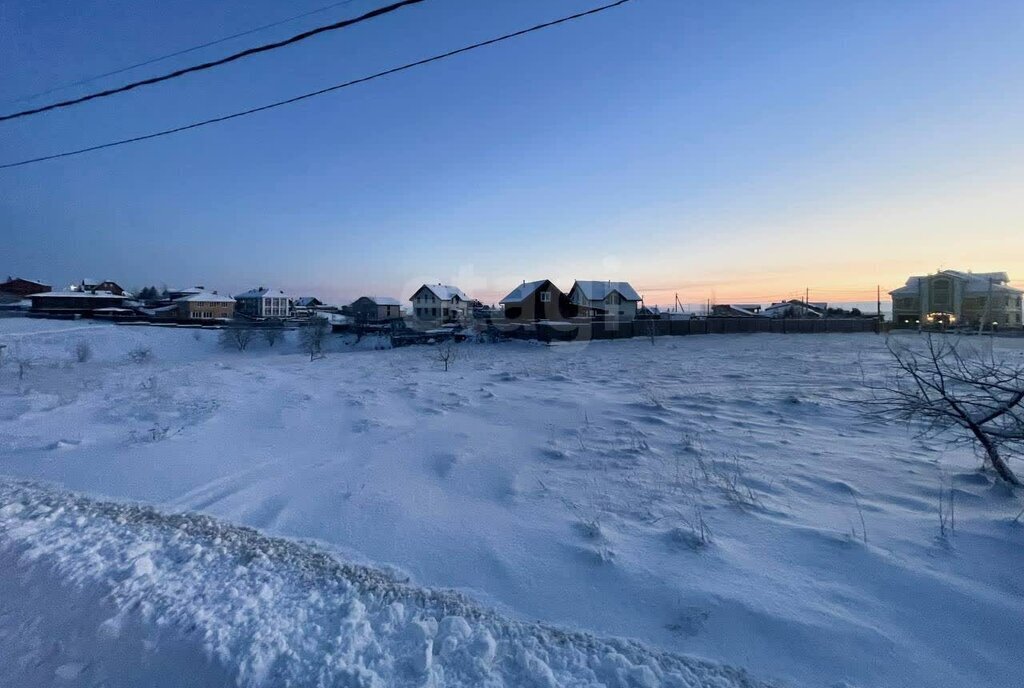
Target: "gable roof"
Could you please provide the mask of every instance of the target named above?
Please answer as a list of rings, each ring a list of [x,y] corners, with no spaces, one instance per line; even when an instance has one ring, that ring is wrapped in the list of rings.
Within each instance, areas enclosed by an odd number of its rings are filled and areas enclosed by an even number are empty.
[[[500,301],[501,304],[512,303],[519,303],[529,297],[538,289],[550,280],[536,280],[538,281],[525,282],[516,288]]]
[[[785,312],[790,308],[803,308],[805,311],[819,315],[824,315],[827,310],[827,306],[820,304],[807,303],[798,299],[790,299],[790,300],[774,303],[764,309],[762,312],[767,315],[771,315],[777,312]]]
[[[282,290],[262,287],[261,287],[241,293],[235,296],[235,299],[244,298],[262,298],[267,297],[282,298],[289,298]]]
[[[454,295],[463,300],[468,301],[469,297],[457,287],[449,285],[437,284],[425,284],[415,291],[414,296],[425,288],[432,292],[440,301],[450,301]]]
[[[378,306],[401,306],[401,302],[395,298],[383,296],[362,296],[355,300],[366,299]]]
[[[8,276],[7,280],[3,282],[0,282],[0,287],[10,284],[17,283],[26,283],[39,286],[48,287],[53,286],[49,284],[38,280],[19,277]]]
[[[641,297],[639,295],[628,282],[622,282],[587,280],[577,280],[574,284],[574,289],[578,287],[586,299],[593,301],[603,301],[610,293],[615,292],[619,293],[623,298],[629,301],[640,301]]]
[[[312,296],[306,296],[304,297],[299,297],[294,300],[295,305],[301,307],[306,307],[316,305],[323,305],[323,302],[317,298]]]

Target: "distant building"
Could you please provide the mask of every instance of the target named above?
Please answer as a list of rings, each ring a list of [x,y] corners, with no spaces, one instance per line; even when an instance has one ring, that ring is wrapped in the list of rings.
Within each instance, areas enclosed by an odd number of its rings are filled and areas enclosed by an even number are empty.
[[[718,317],[758,317],[761,312],[761,305],[739,304],[716,304],[711,306],[711,316]]]
[[[108,292],[115,295],[126,295],[125,291],[120,285],[113,281],[109,280],[97,280],[93,278],[83,278],[80,282],[69,286],[68,291],[75,292]]]
[[[83,316],[90,317],[102,309],[122,308],[129,297],[104,291],[68,291],[53,291],[35,294],[28,296],[32,303],[31,310],[34,313],[57,316]]]
[[[227,296],[219,295],[215,292],[199,292],[178,298],[174,302],[177,312],[177,317],[184,320],[227,320],[233,317],[236,304],[235,299]]]
[[[813,302],[809,303],[796,299],[793,299],[781,302],[776,302],[762,310],[763,315],[774,318],[820,318],[825,316],[828,308],[827,303],[821,302]]]
[[[622,320],[632,320],[636,317],[638,305],[641,298],[628,282],[598,281],[581,281],[577,279],[569,293],[569,301],[579,309],[579,315]]]
[[[22,298],[34,294],[46,292],[50,292],[52,289],[50,285],[38,281],[21,278],[17,278],[9,276],[7,281],[0,283],[0,297],[7,296],[5,297]]]
[[[975,273],[952,270],[943,270],[934,274],[910,277],[904,286],[889,292],[892,299],[894,325],[900,327],[968,325],[972,327],[989,326],[1018,328],[1022,326],[1022,295],[1024,291],[1009,286],[1009,278],[1005,272]]]
[[[362,296],[354,301],[351,305],[352,315],[356,322],[379,322],[402,319],[401,302],[396,298],[380,296]]]
[[[304,316],[308,317],[330,308],[319,299],[312,296],[294,298],[292,303],[293,309],[293,314],[297,316]]]
[[[531,282],[524,282],[499,302],[504,306],[504,314],[506,319],[515,321],[560,320],[573,317],[577,314],[579,308],[570,302],[569,297],[549,280],[540,280]]]
[[[172,302],[185,297],[203,293],[206,291],[205,287],[200,285],[173,290],[167,290],[164,297]]]
[[[252,318],[288,318],[292,313],[292,300],[282,290],[259,287],[235,296],[236,306],[236,313]]]
[[[459,288],[450,285],[436,284],[430,285],[424,284],[410,298],[413,304],[413,313],[416,319],[428,323],[441,324],[466,321],[470,311],[470,299]]]

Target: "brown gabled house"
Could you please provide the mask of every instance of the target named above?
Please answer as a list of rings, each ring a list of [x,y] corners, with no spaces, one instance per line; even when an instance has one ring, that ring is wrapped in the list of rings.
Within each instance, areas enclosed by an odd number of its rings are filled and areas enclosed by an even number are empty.
[[[512,321],[529,322],[544,320],[556,321],[576,317],[578,309],[561,290],[549,280],[539,280],[532,282],[524,282],[501,301],[504,308],[505,318]]]
[[[0,283],[0,296],[9,296],[23,298],[32,294],[48,292],[52,290],[51,286],[37,281],[13,277],[8,276],[7,281]]]
[[[97,280],[90,278],[84,278],[79,284],[71,286],[68,290],[78,292],[107,292],[117,296],[121,296],[125,295],[125,290],[115,282],[108,280]]]

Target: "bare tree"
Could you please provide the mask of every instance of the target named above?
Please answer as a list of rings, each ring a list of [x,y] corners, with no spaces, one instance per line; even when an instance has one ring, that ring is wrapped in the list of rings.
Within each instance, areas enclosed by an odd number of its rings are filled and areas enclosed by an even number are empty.
[[[457,350],[452,340],[448,340],[439,344],[434,352],[434,360],[443,363],[445,372],[449,371],[449,366],[454,363],[457,357]]]
[[[323,351],[323,344],[330,330],[329,324],[325,317],[313,317],[302,325],[300,331],[300,343],[303,351],[309,353],[311,361],[324,356]]]
[[[919,350],[887,340],[887,347],[893,359],[892,373],[880,384],[867,384],[875,393],[869,403],[876,415],[922,424],[921,436],[948,435],[951,443],[969,443],[976,447],[1002,480],[1014,486],[1022,484],[1007,463],[1006,456],[1024,448],[1024,360],[999,359],[991,352],[987,354],[944,336],[927,335],[924,348]]]
[[[227,348],[237,348],[238,351],[245,351],[251,340],[252,334],[252,329],[245,327],[229,327],[222,330],[220,336],[220,341],[221,345]]]
[[[267,344],[272,348],[276,342],[283,338],[284,334],[284,330],[280,327],[270,326],[271,327],[266,327],[261,330],[262,335]]]

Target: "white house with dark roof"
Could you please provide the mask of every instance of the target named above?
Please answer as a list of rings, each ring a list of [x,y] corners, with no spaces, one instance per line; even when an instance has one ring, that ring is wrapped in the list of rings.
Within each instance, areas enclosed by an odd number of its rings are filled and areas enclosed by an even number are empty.
[[[247,317],[262,318],[286,318],[292,314],[292,299],[280,289],[275,289],[260,287],[234,296],[236,303],[236,312]]]
[[[899,327],[959,325],[1020,328],[1022,324],[1022,290],[1009,286],[1009,278],[1006,272],[973,273],[954,270],[942,270],[934,274],[910,277],[904,286],[891,291],[894,324]]]
[[[569,301],[580,309],[580,315],[621,320],[631,320],[635,319],[641,297],[628,282],[576,280],[569,294]]]
[[[443,324],[453,322],[461,322],[466,320],[470,314],[471,304],[469,297],[457,287],[449,285],[437,284],[424,284],[409,298],[413,305],[413,313],[416,319],[428,323]]]

